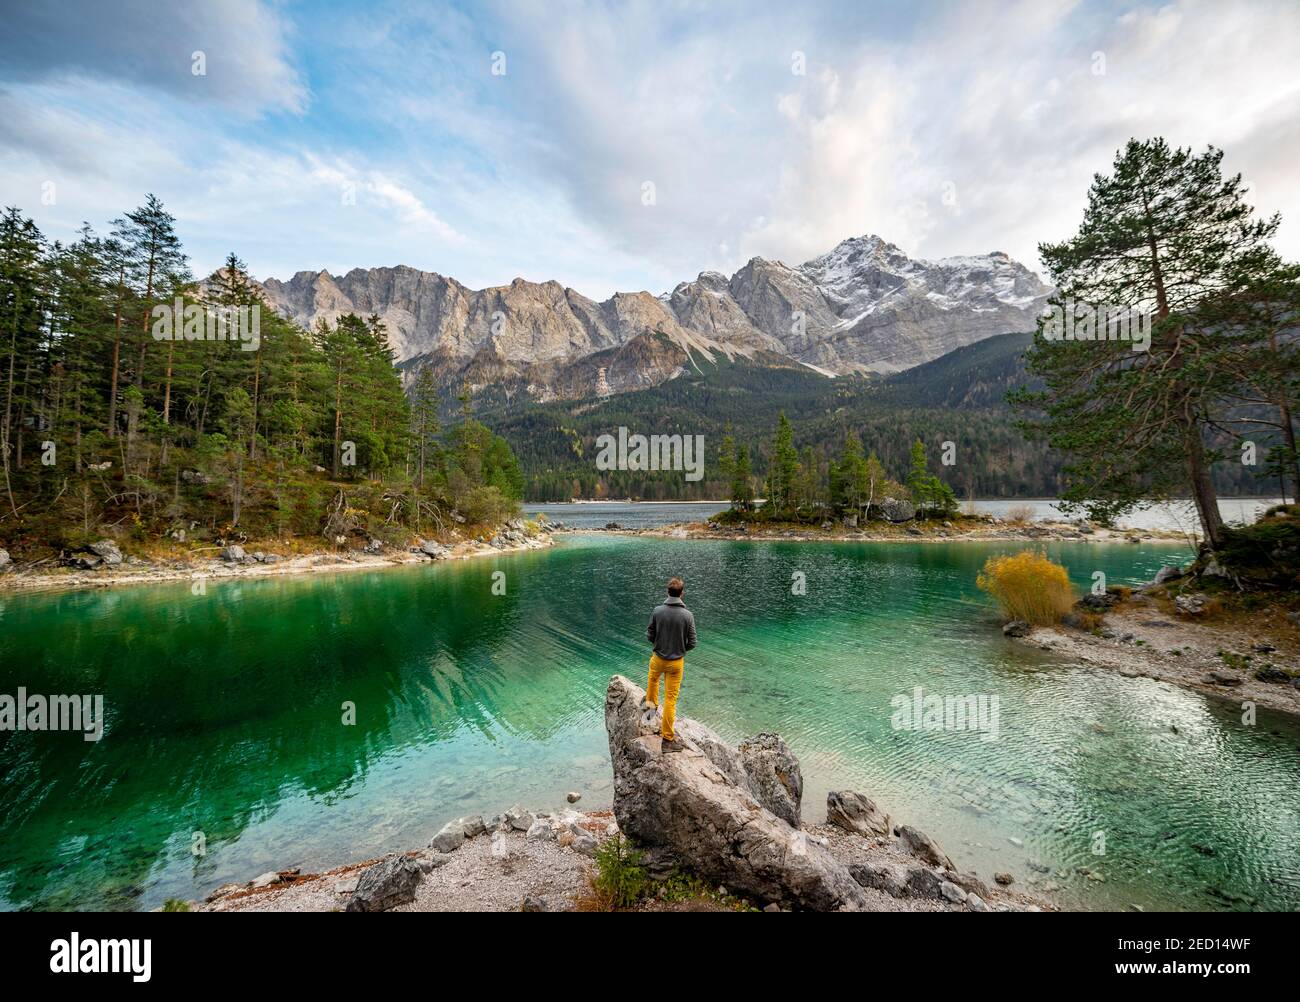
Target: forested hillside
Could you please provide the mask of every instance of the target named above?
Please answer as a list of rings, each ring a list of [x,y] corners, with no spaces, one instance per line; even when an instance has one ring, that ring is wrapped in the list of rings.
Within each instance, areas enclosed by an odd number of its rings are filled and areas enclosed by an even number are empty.
[[[963,495],[969,489],[981,496],[1044,496],[1056,491],[1058,465],[1014,427],[1003,397],[1021,375],[1016,359],[1029,342],[1029,335],[1007,335],[959,350],[930,363],[888,378],[847,376],[830,379],[807,368],[757,366],[743,359],[710,361],[695,357],[695,372],[654,388],[594,401],[527,405],[515,411],[487,411],[482,417],[524,457],[529,500],[558,500],[570,497],[715,498],[726,497],[730,486],[716,459],[725,435],[750,448],[756,476],[768,469],[771,433],[780,412],[790,419],[801,456],[810,448],[824,478],[850,431],[857,431],[866,452],[875,452],[890,474],[903,477],[914,441],[922,439],[936,456],[945,440],[956,443],[956,465],[941,471]],[[709,457],[703,481],[689,483],[679,474],[596,470],[593,460],[595,437],[623,426],[638,434],[704,434]]]
[[[116,221],[106,238],[85,227],[73,244],[49,243],[17,207],[0,217],[0,373],[3,411],[0,415],[0,543],[23,552],[72,551],[107,532],[143,541],[166,537],[188,545],[247,537],[386,537],[391,540],[444,525],[453,508],[470,521],[492,522],[512,510],[523,489],[518,464],[503,441],[466,415],[444,434],[437,419],[438,402],[417,385],[412,402],[404,395],[382,323],[350,314],[308,332],[265,307],[237,256],[206,282],[194,283],[170,213],[151,195],[143,206]]]
[[[755,476],[764,475],[770,459],[770,437],[782,411],[791,422],[800,456],[811,450],[824,479],[850,431],[857,433],[865,451],[875,453],[891,476],[904,476],[915,440],[927,445],[935,468],[961,497],[1055,497],[1063,488],[1061,457],[1042,442],[1027,439],[1006,399],[1009,391],[1039,385],[1025,370],[1022,357],[1033,341],[1032,333],[1008,333],[957,349],[933,361],[888,377],[843,376],[830,379],[802,366],[775,367],[755,365],[742,358],[711,361],[694,356],[694,373],[649,389],[600,399],[489,409],[481,417],[523,457],[527,499],[540,501],[599,497],[657,499],[715,499],[729,497],[729,483],[718,462],[718,448],[726,434],[750,448]],[[708,457],[704,479],[690,484],[681,474],[596,470],[593,460],[595,439],[622,427],[639,434],[704,434]],[[1215,464],[1215,484],[1225,493],[1266,494],[1279,489],[1255,468],[1229,461]],[[943,468],[937,460],[944,442],[955,443],[954,465]]]

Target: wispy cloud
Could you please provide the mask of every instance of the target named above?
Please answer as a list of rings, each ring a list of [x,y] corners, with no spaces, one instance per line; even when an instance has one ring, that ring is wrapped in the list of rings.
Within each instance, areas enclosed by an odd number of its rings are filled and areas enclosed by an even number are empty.
[[[1300,8],[1286,0],[1231,5],[1198,0],[1161,3],[1061,2],[889,4],[653,3],[307,6],[224,0],[156,14],[142,3],[82,4],[71,17],[28,4],[0,43],[0,160],[5,200],[25,207],[55,236],[68,236],[83,217],[100,225],[155,190],[177,214],[198,272],[234,248],[261,274],[405,263],[454,275],[473,286],[552,277],[597,297],[619,289],[663,290],[705,268],[730,271],[754,254],[798,263],[853,235],[873,231],[924,257],[1001,249],[1035,267],[1037,242],[1060,238],[1077,226],[1089,182],[1130,136],[1163,135],[1177,144],[1224,146],[1229,168],[1246,173],[1262,210],[1284,212],[1280,249],[1300,258],[1300,189],[1293,167],[1300,148]],[[42,182],[58,181],[58,204],[38,204]],[[207,78],[191,75],[192,52],[206,52]]]

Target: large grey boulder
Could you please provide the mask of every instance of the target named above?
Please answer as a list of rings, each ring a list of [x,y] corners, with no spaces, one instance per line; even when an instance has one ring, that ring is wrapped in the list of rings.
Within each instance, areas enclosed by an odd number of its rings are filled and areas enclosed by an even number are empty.
[[[845,866],[832,857],[826,849],[763,806],[745,784],[737,783],[692,738],[695,722],[682,718],[677,729],[681,750],[664,755],[652,712],[643,712],[644,691],[622,676],[613,676],[606,691],[605,718],[614,773],[614,812],[621,832],[655,854],[669,853],[708,882],[724,885],[732,892],[759,900],[808,910],[857,910],[866,907],[867,897]]]
[[[450,557],[451,551],[446,547],[435,541],[427,541],[421,540],[417,548],[418,552],[435,560],[446,559]]]
[[[446,824],[434,835],[429,844],[429,848],[435,849],[443,853],[450,853],[460,847],[466,840],[466,834],[464,826],[460,821],[456,820]]]
[[[772,732],[763,732],[741,742],[737,749],[743,768],[750,781],[750,790],[763,805],[794,828],[799,829],[803,783],[799,762],[781,737]]]
[[[1175,565],[1164,565],[1156,574],[1151,583],[1158,586],[1172,580],[1178,579],[1184,575],[1180,567]]]
[[[909,521],[914,518],[916,513],[914,505],[905,500],[886,498],[874,503],[873,507],[887,520],[894,523],[899,523]]]
[[[123,561],[123,556],[117,545],[112,540],[104,539],[91,544],[87,547],[93,554],[101,558],[105,566],[113,566],[120,565]]]
[[[236,544],[232,544],[225,547],[221,550],[219,555],[221,560],[230,563],[237,563],[245,561],[247,557],[246,553],[242,546]]]
[[[381,912],[414,900],[415,890],[424,874],[418,862],[407,856],[395,855],[371,866],[363,872],[345,908],[346,912]]]
[[[890,818],[867,796],[851,791],[831,791],[827,797],[827,822],[848,832],[866,836],[888,836],[890,832]]]

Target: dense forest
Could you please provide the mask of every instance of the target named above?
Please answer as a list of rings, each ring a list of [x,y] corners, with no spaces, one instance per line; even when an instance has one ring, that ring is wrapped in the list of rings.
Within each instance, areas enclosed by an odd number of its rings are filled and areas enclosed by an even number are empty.
[[[756,365],[739,356],[733,360],[694,357],[696,371],[655,387],[599,400],[563,401],[484,411],[481,419],[505,438],[524,459],[528,500],[559,501],[572,498],[727,499],[730,487],[720,450],[727,435],[748,447],[755,475],[764,475],[772,459],[772,429],[780,412],[789,417],[801,457],[810,449],[824,487],[829,489],[830,468],[850,433],[895,477],[903,480],[910,466],[912,445],[918,440],[926,444],[935,471],[962,497],[1056,497],[1065,489],[1064,454],[1026,435],[1006,397],[1011,391],[1042,386],[1025,368],[1024,355],[1034,341],[1033,333],[1009,333],[958,349],[935,360],[888,377],[843,376],[831,380],[802,366],[776,367]],[[596,470],[593,460],[596,438],[621,426],[642,434],[704,434],[708,459],[703,480],[690,483],[679,473]],[[1270,494],[1280,490],[1278,475],[1262,462],[1253,466],[1225,459],[1214,465],[1214,482],[1224,494]],[[952,442],[951,465],[942,464],[944,442]],[[1273,443],[1278,436],[1264,433],[1260,443]]]
[[[47,242],[32,221],[12,207],[0,219],[0,369],[4,407],[0,428],[0,540],[18,550],[73,550],[110,528],[140,540],[165,537],[190,544],[259,537],[378,538],[393,542],[456,522],[494,523],[516,509],[524,476],[508,446],[467,413],[445,430],[438,419],[439,403],[425,380],[405,394],[380,320],[349,315],[306,332],[262,303],[242,262],[234,255],[207,281],[194,282],[171,215],[150,195],[144,205],[120,218],[106,237],[85,226],[73,243]]]

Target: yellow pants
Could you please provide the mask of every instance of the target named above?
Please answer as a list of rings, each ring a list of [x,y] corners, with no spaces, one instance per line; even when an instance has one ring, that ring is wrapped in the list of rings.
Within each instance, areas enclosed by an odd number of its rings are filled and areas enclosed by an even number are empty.
[[[664,678],[664,700],[662,712],[661,737],[670,741],[675,739],[674,725],[676,704],[681,686],[684,668],[684,658],[668,661],[653,653],[649,663],[649,675],[647,689],[647,701],[653,705],[658,705],[660,676]]]

